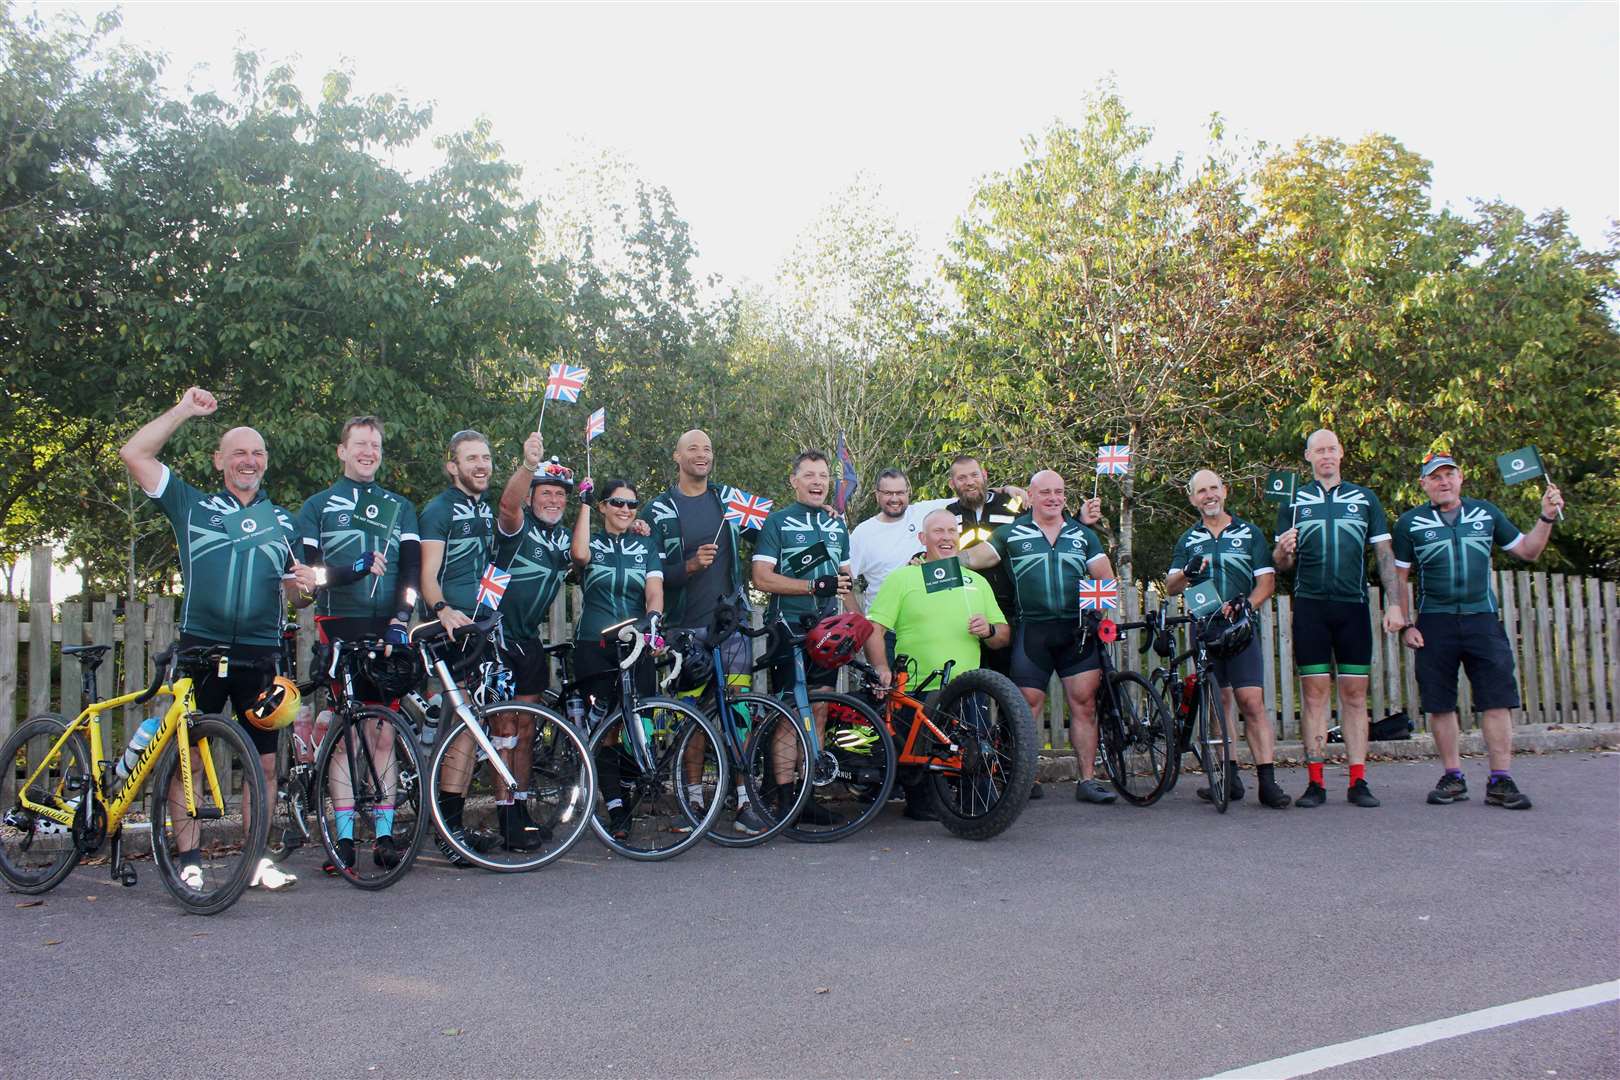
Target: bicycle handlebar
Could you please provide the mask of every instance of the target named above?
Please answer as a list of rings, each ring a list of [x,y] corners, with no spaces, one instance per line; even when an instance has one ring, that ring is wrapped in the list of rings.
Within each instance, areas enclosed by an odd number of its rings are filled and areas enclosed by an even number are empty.
[[[169,680],[174,664],[180,653],[179,642],[174,642],[153,658],[154,668],[154,676],[149,686],[132,704],[138,705],[146,703],[156,696],[161,686]]]

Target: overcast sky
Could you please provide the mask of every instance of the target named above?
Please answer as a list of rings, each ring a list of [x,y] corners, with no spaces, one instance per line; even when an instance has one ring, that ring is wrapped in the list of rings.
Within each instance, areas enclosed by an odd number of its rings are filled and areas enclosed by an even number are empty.
[[[357,91],[396,90],[436,105],[436,124],[447,131],[488,115],[508,155],[537,178],[591,146],[614,150],[673,193],[703,255],[703,268],[733,281],[767,281],[801,229],[860,171],[881,187],[888,205],[930,251],[939,251],[980,176],[1018,162],[1022,138],[1058,119],[1078,121],[1086,93],[1111,76],[1134,114],[1157,130],[1156,152],[1198,151],[1208,114],[1220,111],[1234,134],[1279,144],[1307,134],[1353,138],[1387,131],[1434,162],[1435,199],[1464,210],[1472,197],[1499,197],[1534,211],[1561,205],[1587,244],[1598,245],[1620,205],[1620,5],[1586,4],[981,6],[977,5],[590,5],[126,4],[124,36],[168,53],[170,84],[229,87],[232,49],[240,39],[276,59],[295,58],[307,87],[341,62],[353,66]],[[108,5],[71,5],[89,14]]]

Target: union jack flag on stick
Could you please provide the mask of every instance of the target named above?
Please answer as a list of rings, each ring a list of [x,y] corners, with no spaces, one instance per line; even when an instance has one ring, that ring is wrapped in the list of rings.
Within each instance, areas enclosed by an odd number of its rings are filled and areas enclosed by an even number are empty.
[[[760,528],[774,508],[773,500],[754,495],[740,490],[735,490],[726,504],[725,515],[726,520],[733,522],[743,531]]]
[[[537,433],[542,427],[546,403],[554,399],[569,403],[577,403],[588,374],[588,368],[574,366],[561,362],[550,365],[543,398],[542,407],[537,425]]]
[[[512,574],[491,564],[487,566],[479,583],[477,595],[477,604],[480,608],[487,607],[491,610],[497,610],[512,578]]]
[[[1118,579],[1084,579],[1078,583],[1079,610],[1110,610],[1119,608]]]

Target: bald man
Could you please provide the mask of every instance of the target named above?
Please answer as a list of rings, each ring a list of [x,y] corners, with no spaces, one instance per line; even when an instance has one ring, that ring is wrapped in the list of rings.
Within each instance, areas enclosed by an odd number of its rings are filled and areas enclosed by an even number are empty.
[[[1225,511],[1228,490],[1220,474],[1206,468],[1195,473],[1188,484],[1189,500],[1200,516],[1200,522],[1182,534],[1174,550],[1166,583],[1167,594],[1177,595],[1189,587],[1211,580],[1223,603],[1222,616],[1230,616],[1234,604],[1245,599],[1255,610],[1273,595],[1276,578],[1262,529]],[[1236,715],[1241,711],[1246,740],[1257,769],[1259,801],[1271,809],[1287,808],[1291,799],[1274,780],[1274,734],[1270,718],[1265,715],[1263,695],[1264,656],[1258,633],[1239,654],[1214,660],[1214,675],[1221,689],[1225,738],[1236,747]],[[1226,782],[1231,801],[1240,801],[1245,794],[1235,759],[1229,760]],[[1196,789],[1198,797],[1210,800],[1210,787]]]
[[[1079,610],[1078,582],[1086,578],[1114,578],[1113,569],[1099,536],[1067,511],[1064,479],[1054,470],[1041,470],[1032,477],[1028,487],[1031,510],[993,531],[988,541],[962,550],[961,563],[980,572],[1006,562],[1012,574],[1018,621],[1011,640],[1010,677],[1037,715],[1045,703],[1047,687],[1054,673],[1060,678],[1069,709],[1071,742],[1077,753],[1080,776],[1075,798],[1084,803],[1112,803],[1116,792],[1094,776],[1098,736],[1096,698],[1101,676],[1098,646],[1094,636],[1082,650],[1078,638]]]
[[[156,456],[187,420],[214,414],[219,404],[211,392],[193,387],[172,408],[137,431],[120,450],[120,457],[134,480],[168,517],[179,545],[184,594],[179,631],[182,647],[221,645],[230,649],[224,673],[211,665],[206,671],[195,671],[197,706],[204,713],[223,713],[227,702],[260,755],[269,807],[276,799],[275,762],[278,735],[247,724],[241,716],[277,675],[288,597],[304,598],[316,588],[316,573],[295,558],[299,538],[291,515],[271,502],[261,488],[269,462],[264,439],[252,428],[238,426],[223,433],[213,457],[213,468],[223,475],[224,488],[216,493],[203,492],[176,476]],[[180,876],[190,887],[201,889],[204,881],[197,826],[177,823]],[[297,880],[263,857],[250,884],[275,890]]]
[[[1382,622],[1387,633],[1397,633],[1406,626],[1387,516],[1373,491],[1342,479],[1340,471],[1345,452],[1334,432],[1323,428],[1308,436],[1304,456],[1312,471],[1312,481],[1297,490],[1293,504],[1278,509],[1273,560],[1278,571],[1295,570],[1292,642],[1304,700],[1301,725],[1309,776],[1308,788],[1294,803],[1301,808],[1319,807],[1326,799],[1323,762],[1336,673],[1340,721],[1349,767],[1348,802],[1367,809],[1381,805],[1365,781],[1369,718],[1366,701],[1373,643],[1366,583],[1366,548],[1373,548],[1387,605]]]

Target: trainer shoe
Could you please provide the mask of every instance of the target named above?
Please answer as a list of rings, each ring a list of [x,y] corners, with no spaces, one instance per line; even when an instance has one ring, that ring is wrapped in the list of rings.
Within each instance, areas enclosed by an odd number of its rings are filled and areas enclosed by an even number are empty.
[[[613,838],[622,840],[627,838],[631,822],[631,812],[627,806],[622,804],[608,809],[608,832]]]
[[[738,809],[733,824],[733,830],[739,834],[750,836],[763,834],[771,827],[755,808],[752,802],[746,802]]]
[[[1347,794],[1347,800],[1358,807],[1369,808],[1379,807],[1381,803],[1371,792],[1365,780],[1357,781],[1349,787]]]
[[[271,892],[295,886],[298,879],[295,875],[280,870],[270,858],[266,857],[260,860],[249,883],[249,887],[261,887]]]
[[[843,818],[819,805],[813,795],[805,804],[795,823],[801,826],[805,825],[825,828],[835,826],[843,823]]]
[[[396,841],[391,834],[385,834],[376,838],[373,848],[373,862],[379,869],[388,870],[396,868],[402,863],[403,856]]]
[[[1044,791],[1041,783],[1037,781],[1033,783],[1028,799],[1035,800],[1044,798]]]
[[[1436,786],[1428,793],[1426,802],[1431,805],[1441,805],[1468,800],[1469,796],[1465,779],[1461,773],[1448,773],[1443,774]]]
[[[201,891],[204,885],[204,876],[201,864],[200,852],[193,850],[179,853],[180,870],[179,875],[180,881],[189,889],[196,891]]]
[[[340,838],[336,843],[338,861],[334,862],[329,859],[323,862],[322,871],[329,875],[336,875],[340,870],[355,866],[355,844],[352,838]]]
[[[1528,796],[1518,789],[1513,779],[1509,776],[1488,780],[1485,802],[1486,806],[1499,806],[1507,809],[1528,810],[1533,806]]]
[[[1241,801],[1245,794],[1245,790],[1238,767],[1235,763],[1229,762],[1227,766],[1227,777],[1226,784],[1228,792],[1228,802],[1233,803]],[[1209,787],[1196,789],[1195,794],[1204,801],[1213,801]]]
[[[1316,783],[1310,783],[1304,793],[1293,802],[1295,806],[1301,808],[1311,808],[1318,807],[1324,804],[1326,800],[1325,788],[1321,785]]]
[[[1080,781],[1076,788],[1076,801],[1097,804],[1109,804],[1115,802],[1117,798],[1117,794],[1099,780],[1093,778]]]
[[[519,807],[511,804],[500,807],[502,845],[507,851],[526,852],[536,850],[543,846],[549,837],[549,831],[519,816]]]
[[[1288,807],[1293,802],[1280,785],[1274,782],[1268,783],[1262,780],[1258,790],[1258,798],[1261,804],[1271,809],[1280,809]]]

